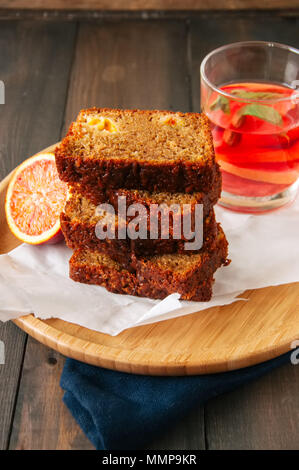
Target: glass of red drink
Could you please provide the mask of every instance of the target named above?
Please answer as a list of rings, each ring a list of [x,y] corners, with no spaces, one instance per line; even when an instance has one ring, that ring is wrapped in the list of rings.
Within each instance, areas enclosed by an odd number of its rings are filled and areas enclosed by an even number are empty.
[[[275,209],[291,201],[295,198],[299,184],[299,50],[285,45],[260,41],[249,41],[226,45],[215,50],[206,56],[201,65],[201,107],[210,120],[212,129],[216,158],[221,167],[223,184],[220,204],[231,209],[247,212],[257,212]]]

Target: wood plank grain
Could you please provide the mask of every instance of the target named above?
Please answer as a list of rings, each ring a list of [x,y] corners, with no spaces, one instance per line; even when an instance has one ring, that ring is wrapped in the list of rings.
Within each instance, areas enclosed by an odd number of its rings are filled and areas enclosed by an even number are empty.
[[[64,357],[30,338],[27,346],[18,400],[10,444],[10,448],[18,450],[27,449],[34,450],[73,449],[92,449],[91,445],[62,403],[63,392],[59,385],[59,380],[64,364]]]
[[[5,83],[5,105],[0,105],[0,174],[1,178],[27,157],[44,146],[57,140],[60,134],[65,104],[65,96],[67,87],[71,58],[72,47],[75,36],[75,25],[54,24],[23,22],[5,22],[0,24],[0,48],[1,52],[0,79]],[[0,448],[4,450],[8,445],[11,424],[23,357],[26,335],[19,330],[12,324],[2,324],[0,328],[0,339],[4,341],[6,352],[6,362],[4,366],[0,366]]]
[[[169,428],[166,434],[163,435],[156,438],[147,449],[152,450],[205,450],[205,442],[204,437],[205,433],[204,406],[198,406],[187,416],[182,419],[179,423]]]
[[[26,158],[59,139],[64,109],[69,70],[72,57],[72,46],[75,35],[75,24],[64,23],[2,22],[0,30],[0,45],[1,55],[4,59],[0,65],[0,76],[5,85],[6,105],[0,105],[0,177],[2,178]]]
[[[66,112],[66,129],[71,121],[75,118],[80,109],[91,106],[124,108],[163,109],[187,110],[189,105],[185,26],[183,22],[151,22],[131,21],[125,22],[109,23],[101,25],[83,23],[79,30],[78,43],[71,80]]]
[[[2,0],[0,7],[10,9],[26,9],[83,10],[101,10],[122,11],[127,10],[131,11],[138,10],[233,10],[238,9],[242,10],[253,9],[264,9],[298,8],[298,4],[297,0],[265,0],[261,2],[257,0],[232,0],[224,2],[219,2],[219,0],[126,0],[93,0],[86,0],[83,2],[79,0]]]
[[[10,431],[16,398],[20,374],[22,367],[24,350],[26,339],[26,335],[14,325],[10,321],[9,323],[0,323],[0,341],[4,344],[5,363],[0,365],[0,450],[3,450],[7,448],[9,440]]]
[[[245,15],[235,18],[228,15],[221,17],[214,17],[213,21],[209,21],[208,16],[191,20],[190,27],[190,46],[189,55],[191,63],[190,67],[192,75],[192,103],[194,111],[200,111],[200,65],[205,55],[214,49],[223,45],[238,41],[255,40],[275,41],[290,45],[298,48],[299,44],[298,35],[299,23],[299,19],[294,17],[290,18],[285,18],[271,17],[263,15],[256,15],[249,17]]]
[[[264,450],[268,449],[283,450],[299,450],[299,398],[298,394],[299,382],[299,367],[290,364],[282,367],[252,384],[213,400],[206,407],[206,429],[208,448],[222,450],[233,449]]]

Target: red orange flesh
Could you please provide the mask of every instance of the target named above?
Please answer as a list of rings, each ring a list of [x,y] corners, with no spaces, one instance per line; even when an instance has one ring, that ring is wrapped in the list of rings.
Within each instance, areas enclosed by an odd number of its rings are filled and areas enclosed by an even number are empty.
[[[40,154],[30,158],[21,164],[16,170],[11,180],[7,191],[5,207],[7,222],[13,234],[22,241],[31,244],[42,244],[40,243],[59,241],[60,223],[60,214],[64,207],[67,196],[67,185],[59,179],[56,167],[54,154]]]

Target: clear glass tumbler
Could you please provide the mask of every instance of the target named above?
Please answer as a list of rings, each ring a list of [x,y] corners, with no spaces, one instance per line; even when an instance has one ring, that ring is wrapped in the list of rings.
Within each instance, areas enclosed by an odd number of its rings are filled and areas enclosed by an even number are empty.
[[[201,103],[202,109],[211,121],[216,157],[222,171],[223,188],[220,204],[231,209],[247,212],[257,212],[275,209],[293,200],[297,194],[299,173],[299,50],[285,45],[261,41],[250,41],[226,45],[215,50],[206,56],[201,65]]]

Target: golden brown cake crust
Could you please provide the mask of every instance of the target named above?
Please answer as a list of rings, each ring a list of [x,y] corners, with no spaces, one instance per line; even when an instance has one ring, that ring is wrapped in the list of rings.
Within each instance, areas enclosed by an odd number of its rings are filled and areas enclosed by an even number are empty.
[[[95,215],[97,207],[80,194],[74,193],[67,203],[65,209],[60,218],[61,228],[67,244],[71,249],[75,249],[83,247],[93,250],[97,250],[107,254],[113,259],[117,261],[130,270],[136,263],[136,259],[149,257],[157,254],[186,253],[184,240],[173,238],[171,230],[169,239],[158,238],[154,239],[150,239],[150,234],[148,231],[148,239],[143,239],[137,238],[136,240],[130,239],[127,235],[125,239],[111,238],[99,239],[96,235],[96,224],[100,217]],[[202,249],[209,251],[215,249],[216,244],[217,224],[215,220],[215,216],[213,208],[204,219],[203,228],[203,245]],[[116,218],[116,234],[119,221]]]
[[[150,191],[185,192],[210,192],[214,186],[218,187],[221,180],[220,170],[215,158],[211,132],[208,119],[202,114],[194,113],[175,113],[170,111],[114,110],[103,108],[94,108],[87,110],[81,110],[76,122],[71,125],[67,135],[55,151],[56,163],[60,178],[69,183],[77,183],[103,189],[107,188],[142,189]],[[122,136],[122,141],[117,144],[117,138],[115,134],[95,137],[86,128],[86,117],[95,113],[107,116],[123,116],[147,120],[170,116],[186,121],[190,127],[189,133],[178,128],[162,130],[161,134],[157,131],[157,139],[161,153],[166,148],[165,154],[155,154],[157,145],[154,135],[148,137],[144,130],[142,138],[135,150],[127,147],[141,138],[134,128],[135,135]],[[172,142],[174,148],[169,147]]]
[[[71,192],[79,193],[87,198],[92,203],[96,205],[108,202],[112,204],[117,211],[117,204],[118,196],[125,196],[127,206],[131,204],[140,203],[149,210],[151,204],[156,204],[167,203],[167,199],[171,200],[171,203],[178,203],[179,198],[186,199],[181,202],[185,204],[203,204],[203,213],[205,217],[210,213],[213,207],[217,202],[221,193],[221,180],[219,179],[210,192],[206,193],[194,192],[196,193],[180,193],[154,192],[143,190],[129,189],[102,189],[88,184],[82,185],[78,183],[74,183],[69,185]]]
[[[101,285],[111,292],[146,297],[161,299],[172,293],[177,292],[181,294],[181,298],[187,300],[206,301],[210,300],[212,294],[213,274],[220,266],[227,263],[227,241],[221,228],[217,240],[217,249],[212,253],[203,253],[199,255],[182,255],[185,259],[182,263],[184,268],[175,269],[174,264],[177,256],[172,254],[172,258],[168,261],[164,258],[165,266],[160,265],[159,260],[139,261],[134,272],[130,272],[125,269],[105,255],[82,249],[76,250],[70,260],[70,277],[75,281],[84,283]]]

